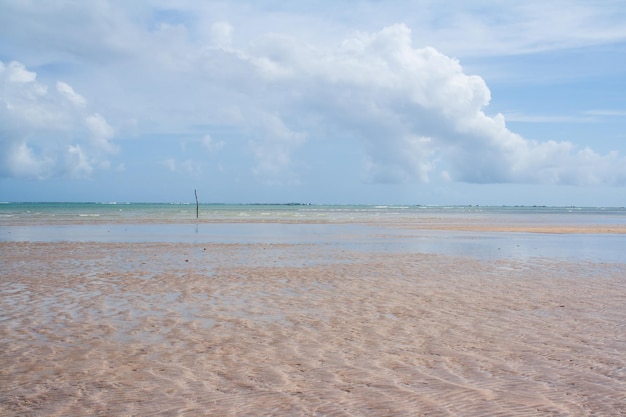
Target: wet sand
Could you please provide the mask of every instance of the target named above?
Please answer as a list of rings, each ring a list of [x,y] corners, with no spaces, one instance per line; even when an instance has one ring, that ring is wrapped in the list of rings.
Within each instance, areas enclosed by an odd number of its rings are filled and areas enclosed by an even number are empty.
[[[519,259],[484,259],[438,254],[400,253],[366,253],[324,244],[0,242],[0,416],[197,416],[626,416],[626,263],[580,261],[538,257]]]

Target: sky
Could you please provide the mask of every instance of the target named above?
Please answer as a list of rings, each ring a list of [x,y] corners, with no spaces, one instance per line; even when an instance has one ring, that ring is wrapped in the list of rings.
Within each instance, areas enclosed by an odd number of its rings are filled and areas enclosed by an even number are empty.
[[[332,1],[59,0],[0,0],[0,201],[193,202],[195,188],[202,203],[257,203],[614,206],[626,206],[626,3],[620,0],[568,1],[337,0]]]

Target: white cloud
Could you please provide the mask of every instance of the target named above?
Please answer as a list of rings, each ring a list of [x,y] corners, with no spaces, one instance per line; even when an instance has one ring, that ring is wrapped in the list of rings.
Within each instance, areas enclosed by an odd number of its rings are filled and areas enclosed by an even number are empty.
[[[288,173],[291,167],[291,154],[305,142],[305,135],[294,131],[287,127],[281,118],[274,114],[270,114],[263,112],[258,112],[250,116],[249,122],[254,130],[249,133],[256,139],[249,143],[257,162],[253,172],[265,180],[274,183],[280,182],[280,178],[286,173]]]
[[[280,39],[274,44],[255,50],[255,57],[241,50],[237,56],[252,64],[251,77],[259,77],[269,87],[285,93],[275,96],[251,97],[265,110],[260,117],[253,117],[262,126],[273,126],[264,139],[253,142],[253,149],[258,161],[257,172],[275,175],[290,164],[291,155],[311,133],[294,133],[294,127],[305,125],[314,114],[315,126],[306,126],[310,129],[347,132],[361,139],[365,154],[365,179],[377,182],[427,182],[432,171],[441,165],[441,175],[448,175],[456,181],[484,183],[495,182],[535,182],[589,184],[602,182],[619,183],[626,181],[624,170],[625,160],[614,155],[599,155],[590,150],[579,150],[569,142],[536,142],[528,140],[508,130],[503,116],[487,116],[484,111],[490,100],[490,91],[480,77],[465,74],[459,63],[431,48],[413,47],[410,31],[405,25],[395,25],[372,34],[358,33],[342,42],[338,48],[319,49],[290,40]]]
[[[69,85],[61,81],[57,82],[55,90],[49,91],[48,87],[37,80],[37,74],[26,69],[23,64],[13,61],[6,65],[0,61],[0,134],[0,175],[30,178],[45,178],[55,176],[84,176],[93,173],[93,166],[107,167],[106,156],[116,149],[109,141],[113,135],[113,131],[104,118],[97,114],[85,115],[86,100]],[[71,106],[64,105],[69,101]]]
[[[201,142],[202,145],[208,152],[213,153],[218,151],[223,148],[224,144],[225,144],[224,141],[219,140],[219,141],[214,140],[209,134],[207,134],[202,137]]]
[[[36,79],[36,73],[26,70],[25,66],[18,62],[12,61],[6,66],[0,62],[0,71],[6,72],[6,79],[10,82],[22,84],[25,83],[33,83]]]
[[[201,171],[201,164],[191,159],[187,159],[183,161],[182,160],[181,167],[185,172],[190,173],[200,173]]]
[[[163,165],[171,172],[175,172],[177,171],[177,167],[176,160],[172,158],[168,158],[163,161]]]
[[[233,27],[227,22],[215,22],[211,27],[211,39],[214,46],[220,48],[226,49],[230,48],[232,43],[232,39]]]
[[[335,30],[314,38],[317,27],[296,27],[281,15],[263,14],[268,20],[252,18],[258,10],[251,6],[234,6],[239,13],[217,13],[221,7],[193,2],[179,2],[172,7],[193,18],[165,22],[154,18],[156,8],[149,2],[126,6],[104,1],[95,6],[82,5],[73,10],[85,23],[85,39],[73,40],[68,32],[50,32],[41,49],[60,44],[67,45],[55,53],[68,55],[93,69],[94,74],[119,83],[114,90],[109,84],[93,82],[91,97],[101,93],[110,106],[136,121],[139,134],[191,131],[193,127],[225,125],[249,137],[249,149],[256,162],[251,170],[261,178],[274,181],[284,175],[296,176],[298,151],[316,136],[357,138],[363,158],[363,179],[375,182],[428,182],[432,177],[471,182],[625,183],[624,157],[616,154],[601,155],[567,142],[533,142],[507,129],[505,116],[485,114],[492,95],[482,77],[466,74],[459,61],[439,52],[443,50],[465,55],[482,54],[511,54],[565,48],[626,39],[626,29],[611,13],[583,2],[573,2],[564,16],[562,2],[483,3],[485,13],[476,13],[476,3],[419,1],[421,13],[404,13],[409,24],[394,24],[375,31],[370,27],[391,21],[385,13],[406,8],[406,2],[390,2],[376,17],[372,9],[355,7],[356,16],[368,17],[359,31],[349,31],[337,20],[327,26]],[[3,79],[3,93],[7,91],[0,122],[16,115],[11,130],[14,137],[4,149],[22,149],[25,160],[42,162],[38,175],[54,166],[69,145],[78,146],[85,155],[104,155],[115,150],[111,142],[115,130],[97,113],[77,110],[73,113],[57,105],[61,97],[79,106],[87,101],[66,84],[58,82],[56,98],[23,65],[11,63],[0,68],[8,76]],[[31,133],[63,132],[52,147],[34,139]],[[212,153],[224,145],[207,136],[201,142]],[[51,19],[64,19],[64,11],[51,6]],[[164,164],[170,169],[186,169],[174,159]],[[541,121],[538,116],[516,115],[518,119]],[[331,38],[338,33],[350,33],[342,40]],[[21,42],[27,43],[28,31],[21,32]],[[79,145],[68,141],[81,136]],[[111,73],[102,76],[101,66]],[[277,25],[263,27],[270,20]]]
[[[9,143],[2,143],[2,150],[4,154],[1,159],[0,172],[1,176],[11,176],[37,178],[45,178],[53,163],[50,158],[43,156],[36,157],[33,151],[24,141],[16,141]]]
[[[90,133],[91,143],[97,148],[109,153],[115,152],[118,149],[109,141],[114,135],[114,130],[100,114],[95,113],[85,117],[85,123]]]
[[[403,21],[415,29],[417,39],[455,56],[488,56],[524,54],[559,50],[620,42],[626,40],[626,29],[623,24],[626,11],[620,1],[608,1],[601,4],[595,2],[563,0],[545,1],[519,1],[515,2],[483,1],[461,2],[450,0],[428,0],[417,2],[412,7],[401,1],[388,3],[384,10],[373,9],[372,14],[378,12],[380,17],[369,15],[362,17],[381,22],[392,15],[396,22],[400,16],[404,17]]]
[[[194,174],[197,174],[201,172],[201,164],[191,159],[186,159],[182,161],[178,161],[174,158],[168,158],[162,161],[162,163],[165,166],[167,170],[173,173],[182,172]]]
[[[84,153],[79,145],[69,145],[67,151],[67,164],[69,171],[70,175],[74,177],[81,177],[90,175],[93,171],[93,168],[89,160],[88,156]]]
[[[80,95],[76,93],[72,87],[65,83],[61,81],[57,81],[56,85],[57,91],[58,91],[73,104],[79,107],[85,107],[87,103],[85,99]]]
[[[618,117],[622,117],[626,116],[626,110],[614,110],[602,109],[598,109],[596,110],[590,110],[585,113],[592,116]]]

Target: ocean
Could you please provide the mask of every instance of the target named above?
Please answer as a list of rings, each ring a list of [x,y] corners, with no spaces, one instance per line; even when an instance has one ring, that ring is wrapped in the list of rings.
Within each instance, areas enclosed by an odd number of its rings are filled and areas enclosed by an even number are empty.
[[[23,202],[17,203],[5,202],[0,204],[0,225],[9,225],[19,223],[52,223],[75,222],[87,219],[100,222],[153,223],[173,223],[223,221],[266,221],[343,222],[393,219],[404,218],[438,218],[456,220],[466,218],[492,218],[496,220],[528,221],[558,224],[626,224],[626,207],[559,207],[537,206],[438,206],[416,205],[325,205],[295,204],[199,204],[197,214],[195,203],[123,203],[111,202],[105,203]]]
[[[0,207],[0,241],[19,242],[127,242],[246,243],[335,245],[338,250],[345,249],[380,252],[436,253],[450,255],[462,255],[481,258],[513,258],[548,257],[618,262],[626,262],[626,208],[509,206],[494,207],[474,206],[261,204],[199,204],[197,213],[194,203],[4,203]]]

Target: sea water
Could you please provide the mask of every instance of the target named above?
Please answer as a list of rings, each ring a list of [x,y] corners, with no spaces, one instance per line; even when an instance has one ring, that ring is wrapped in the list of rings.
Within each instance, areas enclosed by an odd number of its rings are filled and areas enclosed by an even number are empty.
[[[370,220],[409,217],[440,217],[444,220],[461,219],[468,217],[487,219],[491,218],[517,222],[530,219],[533,223],[560,224],[626,224],[626,207],[556,207],[534,206],[461,206],[385,205],[320,205],[298,204],[201,204],[197,206],[192,203],[65,203],[61,202],[47,203],[0,203],[0,226],[23,222],[34,223],[57,223],[66,221],[89,220],[121,222],[191,222],[197,219],[202,221],[255,220],[333,221]]]
[[[435,253],[484,258],[512,258],[545,257],[586,259],[593,261],[626,262],[626,234],[563,234],[430,230],[401,227],[397,225],[423,222],[428,224],[471,223],[571,226],[598,225],[626,225],[626,208],[554,207],[405,206],[363,205],[250,204],[201,204],[196,209],[196,204],[150,203],[2,203],[0,207],[0,241],[18,242],[22,241],[45,242],[64,241],[87,242],[172,242],[195,243],[244,243],[334,245],[339,249],[385,252]]]

